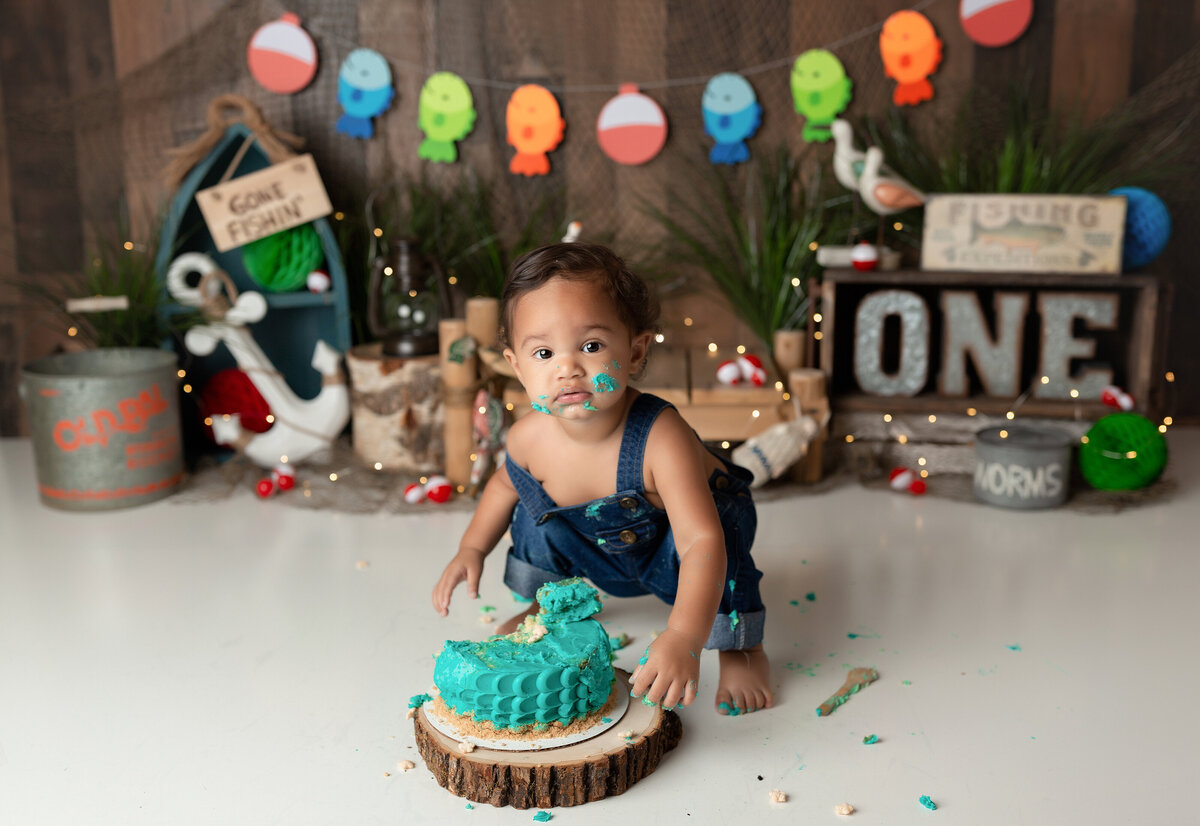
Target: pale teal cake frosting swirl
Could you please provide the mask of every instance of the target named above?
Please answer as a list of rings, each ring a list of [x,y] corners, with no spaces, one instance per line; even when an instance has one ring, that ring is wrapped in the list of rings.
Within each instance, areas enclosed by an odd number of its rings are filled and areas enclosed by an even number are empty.
[[[476,721],[487,720],[500,729],[547,725],[555,722],[565,725],[606,705],[614,678],[611,648],[606,630],[591,616],[602,610],[596,589],[577,578],[544,585],[538,592],[539,614],[527,618],[524,625],[510,635],[492,637],[485,641],[447,641],[437,660],[433,678],[447,707],[460,714],[472,716]]]

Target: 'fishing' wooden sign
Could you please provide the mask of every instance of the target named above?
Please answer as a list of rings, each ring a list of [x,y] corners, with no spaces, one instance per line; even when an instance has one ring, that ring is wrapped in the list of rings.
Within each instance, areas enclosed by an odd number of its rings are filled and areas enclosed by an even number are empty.
[[[1115,274],[1120,272],[1126,207],[1125,197],[1113,196],[953,194],[929,196],[925,207],[921,265],[924,270],[983,272],[1021,272]]]

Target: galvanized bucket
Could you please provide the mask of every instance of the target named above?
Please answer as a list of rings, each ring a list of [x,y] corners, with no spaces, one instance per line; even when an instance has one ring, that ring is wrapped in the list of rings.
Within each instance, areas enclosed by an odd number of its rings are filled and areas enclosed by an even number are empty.
[[[1019,509],[1035,509],[1055,507],[1065,502],[1069,492],[1073,438],[1069,433],[1053,427],[1009,425],[981,430],[976,435],[976,467],[974,477],[974,493],[979,500],[998,506]]]
[[[23,366],[20,392],[27,405],[36,464],[38,488],[42,503],[58,509],[89,511],[129,507],[158,500],[175,491],[183,477],[180,421],[177,397],[176,355],[167,351],[137,348],[106,348],[89,351],[54,355]]]

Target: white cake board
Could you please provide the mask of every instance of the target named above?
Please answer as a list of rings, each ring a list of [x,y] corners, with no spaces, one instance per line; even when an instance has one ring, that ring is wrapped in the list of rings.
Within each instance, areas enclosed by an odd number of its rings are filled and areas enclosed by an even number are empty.
[[[628,691],[624,689],[628,679],[622,680],[622,672],[617,671],[614,683],[615,705],[589,728],[569,735],[534,740],[515,738],[485,738],[472,735],[460,729],[455,720],[438,714],[432,703],[423,704],[421,709],[430,725],[440,733],[458,742],[470,743],[477,747],[501,751],[535,751],[562,747],[588,740],[615,726],[622,719],[629,707]]]

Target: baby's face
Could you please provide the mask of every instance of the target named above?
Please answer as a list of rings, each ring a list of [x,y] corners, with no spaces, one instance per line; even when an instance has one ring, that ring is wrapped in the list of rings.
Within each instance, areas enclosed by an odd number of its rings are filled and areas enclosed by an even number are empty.
[[[511,347],[504,352],[529,396],[533,409],[544,414],[572,420],[585,420],[621,405],[630,376],[645,357],[650,333],[633,334],[627,328],[603,288],[595,281],[554,278],[518,299],[512,314]]]

